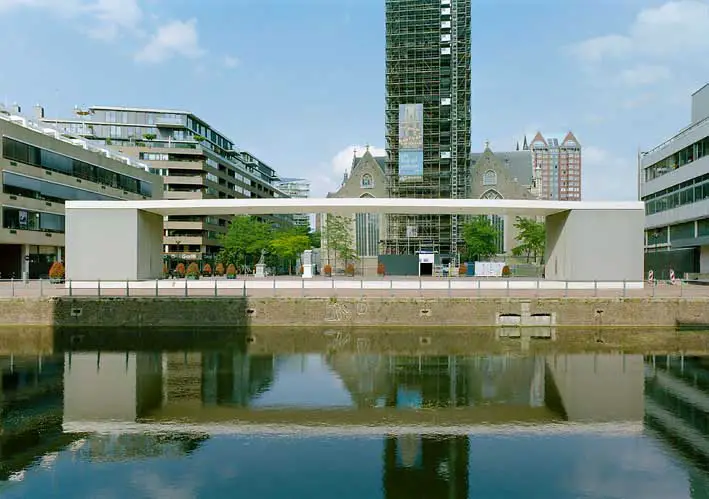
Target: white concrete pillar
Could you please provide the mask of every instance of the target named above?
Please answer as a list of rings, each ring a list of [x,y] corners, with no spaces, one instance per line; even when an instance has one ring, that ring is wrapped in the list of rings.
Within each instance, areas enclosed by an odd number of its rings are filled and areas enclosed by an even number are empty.
[[[57,261],[60,261],[60,263],[63,259],[63,248],[61,247],[57,247]]]
[[[29,280],[30,251],[30,245],[26,244],[23,247],[21,267],[22,271],[22,278],[25,282]]]

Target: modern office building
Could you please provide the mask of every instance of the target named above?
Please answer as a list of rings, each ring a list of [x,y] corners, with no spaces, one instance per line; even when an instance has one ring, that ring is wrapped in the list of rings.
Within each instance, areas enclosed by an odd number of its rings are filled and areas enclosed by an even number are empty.
[[[278,177],[272,168],[249,152],[238,150],[230,139],[194,114],[184,111],[142,108],[96,106],[83,110],[76,110],[76,119],[44,119],[66,133],[84,137],[147,163],[164,178],[165,199],[216,199],[289,197],[275,185]],[[230,217],[204,216],[171,216],[164,221],[164,251],[173,261],[184,260],[211,261],[220,250],[220,236],[227,231]],[[273,216],[266,214],[262,217],[278,226],[292,224],[292,217],[283,215]]]
[[[667,277],[670,269],[674,270],[677,276],[687,273],[709,273],[709,83],[692,95],[691,123],[677,134],[651,150],[640,154],[639,161],[639,170],[640,195],[646,206],[645,233],[645,271],[653,270],[656,277]]]
[[[39,121],[21,115],[19,106],[11,109],[0,109],[0,155],[1,185],[0,202],[2,227],[0,231],[0,278],[38,278],[47,275],[51,264],[57,260],[63,261],[65,221],[64,204],[65,200],[138,200],[163,197],[162,178],[151,173],[146,163],[134,160],[103,147],[95,147],[85,139],[66,137],[55,128]]]
[[[286,196],[293,198],[308,198],[310,194],[310,181],[302,178],[291,178],[281,177],[280,180],[276,181],[276,185]],[[293,223],[298,226],[309,228],[311,223],[311,214],[298,214],[293,216]]]
[[[568,201],[579,201],[582,197],[582,184],[581,180],[582,166],[582,146],[570,130],[560,142],[558,138],[545,138],[539,131],[528,146],[531,151],[534,171],[535,195],[541,199]],[[525,151],[527,146],[525,137]]]
[[[442,0],[422,2],[418,0],[386,0],[386,139],[388,191],[389,197],[434,198],[465,198],[470,147],[471,51],[471,0]],[[438,253],[443,263],[456,258],[461,237],[461,219],[454,215],[431,214],[418,216],[389,215],[387,224],[386,253],[393,254],[427,251]]]

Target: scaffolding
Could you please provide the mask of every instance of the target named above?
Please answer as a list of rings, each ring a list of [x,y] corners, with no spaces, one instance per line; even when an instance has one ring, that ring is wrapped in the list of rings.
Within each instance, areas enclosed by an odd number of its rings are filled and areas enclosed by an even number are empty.
[[[388,196],[396,198],[464,198],[469,180],[471,70],[471,0],[386,0],[386,135]],[[460,221],[456,215],[435,215],[417,216],[389,215],[384,246],[386,254],[408,254],[420,251],[433,251],[457,261],[461,234]],[[401,179],[399,173],[399,109],[401,104],[423,104],[423,174],[415,179]]]

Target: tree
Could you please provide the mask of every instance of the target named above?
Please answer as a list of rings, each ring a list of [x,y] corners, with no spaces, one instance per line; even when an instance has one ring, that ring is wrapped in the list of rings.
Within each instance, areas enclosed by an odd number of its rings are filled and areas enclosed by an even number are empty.
[[[325,237],[328,250],[328,260],[329,262],[331,249],[335,252],[334,259],[337,263],[337,256],[347,264],[352,260],[356,260],[357,256],[354,247],[354,243],[351,228],[352,223],[351,218],[328,214],[326,219],[325,232],[324,237]]]
[[[468,259],[472,261],[489,258],[497,254],[499,231],[493,226],[492,221],[485,215],[476,217],[464,225],[463,230],[463,238],[466,244]]]
[[[229,226],[227,233],[220,238],[223,246],[219,256],[220,261],[227,263],[245,264],[247,256],[251,256],[253,260],[260,256],[261,250],[269,248],[272,238],[272,230],[269,224],[261,222],[250,216],[238,216],[233,218]]]
[[[156,139],[157,137],[157,135],[153,133],[147,133],[143,135],[143,138],[148,141],[152,141]]]
[[[286,233],[281,235],[277,235],[271,242],[271,248],[274,253],[288,262],[288,270],[289,276],[292,272],[292,264],[295,259],[307,249],[311,248],[309,236],[298,234]]]
[[[518,240],[522,243],[513,249],[513,253],[517,256],[526,255],[528,263],[531,255],[536,262],[538,256],[543,257],[545,247],[546,233],[545,224],[534,219],[528,218],[517,217],[514,227],[519,231]]]
[[[320,248],[321,244],[321,232],[317,230],[308,233],[308,236],[310,240],[310,244],[312,248]]]

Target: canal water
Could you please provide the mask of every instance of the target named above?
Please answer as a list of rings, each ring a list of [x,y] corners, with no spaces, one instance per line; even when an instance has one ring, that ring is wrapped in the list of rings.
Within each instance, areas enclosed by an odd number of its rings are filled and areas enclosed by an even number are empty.
[[[82,349],[81,344],[52,353],[5,352],[0,358],[2,386],[0,450],[0,497],[7,498],[335,498],[339,499],[486,498],[709,498],[709,357],[594,353],[421,354],[417,353],[328,350],[296,353],[290,344],[280,352],[266,352],[257,343],[217,347],[196,342],[184,349],[128,351],[113,347]]]

